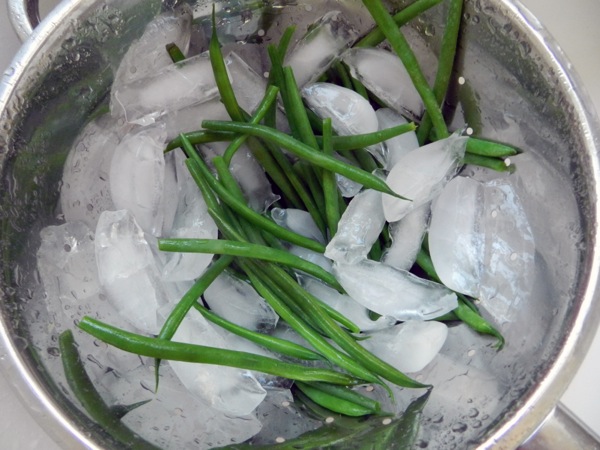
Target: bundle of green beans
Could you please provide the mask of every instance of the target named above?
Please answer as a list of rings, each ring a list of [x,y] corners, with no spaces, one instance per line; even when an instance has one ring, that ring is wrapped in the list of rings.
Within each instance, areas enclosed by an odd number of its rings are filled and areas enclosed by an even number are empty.
[[[161,359],[224,365],[254,370],[295,380],[296,392],[330,411],[350,416],[377,415],[382,413],[378,403],[350,389],[357,384],[374,383],[389,389],[385,382],[412,388],[430,387],[412,379],[366,350],[359,344],[359,328],[351,321],[302,288],[295,279],[295,271],[302,271],[343,292],[335,278],[320,267],[284,251],[284,241],[323,254],[323,244],[277,225],[271,218],[256,212],[249,207],[229,168],[232,157],[242,144],[247,144],[281,196],[279,206],[299,208],[309,212],[325,239],[333,236],[346,205],[336,186],[335,175],[340,174],[368,188],[399,197],[382,179],[372,173],[379,165],[364,148],[417,128],[413,123],[373,133],[343,137],[334,135],[330,119],[318,120],[304,105],[292,70],[282,64],[294,30],[286,30],[279,44],[267,47],[271,63],[269,84],[262,101],[252,116],[240,107],[228,77],[219,42],[213,12],[213,33],[208,50],[221,99],[232,121],[203,121],[201,130],[181,135],[169,144],[166,151],[182,149],[187,157],[186,164],[206,203],[209,213],[219,228],[221,240],[181,239],[160,239],[159,248],[164,251],[209,253],[219,255],[174,308],[157,337],[146,337],[121,330],[87,317],[79,323],[79,327],[96,338],[121,349],[156,359],[157,384]],[[399,27],[442,0],[418,0],[394,16],[390,15],[380,0],[362,0],[376,23],[375,29],[357,42],[355,46],[374,46],[386,39],[403,62],[426,107],[426,112],[417,130],[421,144],[450,135],[441,108],[452,75],[462,12],[462,0],[450,0],[448,20],[443,39],[437,76],[433,88],[428,85],[413,53]],[[202,305],[201,297],[213,280],[226,269],[245,278],[285,322],[314,348],[308,349],[285,340],[247,330],[220,317]],[[218,349],[171,341],[183,319],[193,308],[214,324],[294,361],[309,360],[324,361],[327,367],[317,368],[238,351]],[[508,170],[502,159],[517,153],[512,147],[471,137],[468,142],[465,163],[476,164],[496,170]],[[461,321],[478,332],[497,337],[499,348],[504,343],[501,334],[479,314],[471,299],[460,295],[458,308],[443,319]],[[358,80],[352,79],[341,63],[336,63],[326,76],[329,81],[338,81],[377,102]],[[214,174],[195,146],[214,141],[230,142],[224,155],[213,159]],[[279,96],[290,125],[291,135],[276,130],[275,108]],[[438,280],[425,246],[417,262],[425,276]],[[378,259],[390,239],[385,230],[369,255]],[[175,62],[184,55],[172,44],[167,50]],[[333,156],[339,151],[351,161],[346,164]]]

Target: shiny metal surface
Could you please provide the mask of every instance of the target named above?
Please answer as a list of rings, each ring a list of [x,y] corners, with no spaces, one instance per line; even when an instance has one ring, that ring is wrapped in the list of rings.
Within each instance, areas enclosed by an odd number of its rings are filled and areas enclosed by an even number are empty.
[[[583,239],[587,245],[573,259],[578,266],[575,272],[578,278],[569,311],[560,311],[561,323],[554,326],[550,336],[534,336],[536,350],[550,358],[551,364],[546,367],[540,361],[532,366],[533,377],[517,392],[523,396],[512,402],[496,423],[489,426],[485,435],[480,435],[480,445],[484,447],[513,448],[525,439],[551,410],[565,388],[583,355],[598,321],[598,310],[593,301],[597,282],[598,264],[595,246],[597,207],[596,203],[598,164],[595,154],[598,146],[596,120],[589,111],[585,100],[578,97],[578,84],[564,68],[563,57],[533,19],[514,4],[502,3],[498,9],[487,13],[487,17],[497,15],[517,29],[529,29],[532,35],[526,39],[532,55],[542,54],[541,65],[549,66],[567,114],[559,120],[568,120],[574,129],[563,131],[569,136],[565,139],[572,147],[563,151],[573,152],[567,163],[560,165],[561,173],[574,177],[573,182],[579,183],[574,191],[578,204],[582,209]],[[84,20],[96,2],[83,2],[82,6],[75,7],[75,2],[64,4],[52,17],[54,32],[48,27],[42,28],[21,54],[23,65],[4,79],[0,99],[2,106],[2,123],[6,123],[8,114],[13,118],[20,105],[17,97],[33,89],[37,81],[35,72],[43,68],[43,58],[39,58],[44,47],[55,52],[61,41],[73,31],[64,25],[68,16],[71,24]],[[20,374],[25,374],[27,383],[37,391],[35,395],[51,408],[51,413],[65,424],[73,423],[73,415],[58,409],[63,406],[45,384],[40,384],[26,352],[15,344],[14,324],[10,323],[5,311],[3,337]],[[5,157],[13,148],[9,137],[8,142],[0,142],[6,152],[0,151],[1,162],[5,165]],[[79,440],[91,445],[86,433],[70,427]],[[483,6],[480,11],[497,6],[498,2],[482,2]],[[519,348],[506,349],[520,357]],[[548,347],[539,350],[542,337]],[[42,67],[33,67],[39,59]],[[11,88],[16,83],[20,83],[16,89]]]
[[[33,32],[33,29],[37,27],[40,23],[39,4],[38,0],[8,0],[8,11],[11,22],[21,41],[25,41]]]

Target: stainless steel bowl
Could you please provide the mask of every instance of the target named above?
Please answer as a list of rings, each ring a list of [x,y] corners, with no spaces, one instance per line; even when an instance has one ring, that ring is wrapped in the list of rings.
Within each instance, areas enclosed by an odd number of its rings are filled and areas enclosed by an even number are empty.
[[[512,1],[468,0],[465,4],[461,75],[467,80],[476,100],[481,135],[512,143],[525,152],[514,159],[519,170],[509,178],[522,197],[535,234],[537,270],[526,293],[512,302],[481,305],[507,338],[506,348],[497,353],[486,339],[457,326],[441,355],[422,375],[437,386],[426,408],[420,439],[431,448],[514,448],[521,444],[552,411],[583,358],[597,326],[600,308],[595,300],[599,262],[597,252],[599,127],[587,98],[561,53],[536,22],[518,3]],[[31,403],[40,410],[40,419],[63,446],[103,447],[112,445],[103,432],[87,418],[65,386],[61,369],[52,346],[56,332],[36,275],[35,254],[40,227],[57,221],[56,205],[63,158],[89,114],[109,90],[113,71],[127,47],[162,4],[154,0],[103,1],[81,0],[63,2],[36,30],[19,55],[18,61],[4,77],[0,89],[0,168],[2,184],[0,261],[2,265],[1,322],[3,369],[12,377],[28,387],[22,392],[35,398]],[[345,2],[308,1],[300,2],[267,2],[280,20],[292,11],[294,20],[306,25],[323,10]],[[438,48],[445,8],[437,7],[411,24],[411,32],[434,49]],[[232,15],[230,25],[252,35],[256,23]],[[222,2],[231,7],[255,2]],[[267,37],[277,37],[277,28],[267,30]],[[455,126],[463,125],[458,113]],[[369,22],[356,23],[368,29]],[[288,19],[276,21],[281,27]]]

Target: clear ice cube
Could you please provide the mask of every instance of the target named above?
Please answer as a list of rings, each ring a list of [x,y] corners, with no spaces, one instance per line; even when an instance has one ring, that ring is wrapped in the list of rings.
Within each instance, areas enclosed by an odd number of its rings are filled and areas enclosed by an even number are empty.
[[[368,333],[369,338],[359,342],[362,346],[386,362],[403,372],[411,373],[420,371],[432,361],[444,345],[448,334],[448,328],[444,323],[433,321],[409,321],[379,331]]]
[[[301,87],[316,80],[326,71],[336,58],[354,42],[358,36],[357,32],[346,20],[341,12],[335,10],[327,13],[314,25],[310,27],[309,31],[296,45],[289,53],[284,63],[293,69],[297,83]]]
[[[221,273],[205,291],[204,298],[211,310],[220,316],[247,329],[267,333],[274,329],[278,321],[279,317],[268,304],[254,289],[251,285],[227,273]]]
[[[385,216],[388,222],[394,222],[399,220],[410,211],[430,201],[437,196],[444,186],[455,174],[459,167],[464,154],[468,138],[454,134],[447,138],[432,143],[410,152],[398,160],[395,166],[390,171],[386,180],[389,187],[396,193],[406,198],[406,200],[383,194],[382,199]]]
[[[393,317],[399,320],[430,320],[448,313],[458,306],[456,294],[451,291],[443,285],[417,277],[409,272],[395,269],[383,263],[365,259],[355,264],[348,264],[334,263],[333,272],[336,277],[349,296],[367,308],[379,314]]]
[[[385,219],[381,199],[382,193],[371,189],[365,189],[351,200],[347,208],[339,220],[337,232],[326,246],[325,256],[340,263],[353,264],[365,258],[378,238],[385,224]]]
[[[419,145],[415,131],[409,131],[384,142],[384,151],[383,162],[385,168],[390,169],[395,166],[399,159],[411,151],[417,149]],[[382,130],[409,123],[402,115],[390,108],[379,108],[376,113],[379,123],[379,129]]]
[[[325,238],[308,212],[302,210],[291,208],[284,209],[280,208],[273,208],[271,211],[271,216],[276,223],[281,226],[320,243],[325,245]]]
[[[109,301],[119,312],[122,317],[138,329],[150,333],[157,333],[160,329],[157,314],[157,309],[168,302],[168,298],[161,281],[161,277],[152,251],[146,237],[132,215],[126,210],[103,212],[99,219],[95,235],[95,253],[99,282]]]
[[[164,126],[152,126],[145,128],[137,129],[123,138],[116,148],[111,162],[109,174],[110,182],[110,193],[116,209],[129,209],[143,230],[156,236],[161,234],[164,216],[164,203],[163,194],[165,175],[165,161],[163,152],[165,147],[166,137]]]
[[[119,86],[153,74],[163,68],[172,64],[172,60],[164,47],[168,44],[173,43],[179,47],[183,53],[187,53],[190,42],[193,14],[190,6],[184,4],[173,10],[163,12],[154,18],[146,27],[141,37],[133,42],[125,54],[116,72],[114,86]]]
[[[379,98],[389,107],[400,113],[416,119],[421,117],[423,113],[423,103],[405,67],[396,54],[380,48],[354,48],[347,51],[342,55],[342,59],[350,69],[351,75],[359,80],[370,91]]]
[[[398,222],[394,222],[389,225],[389,232],[392,243],[386,250],[382,258],[382,262],[398,269],[409,270],[415,262],[427,229],[430,213],[430,204],[425,204],[411,211]]]
[[[119,86],[115,86],[111,92],[111,114],[116,117],[124,117],[127,122],[142,125],[148,125],[154,123],[157,118],[169,112],[213,99],[219,95],[208,53],[203,53],[180,62],[172,64],[156,72],[152,75]]]

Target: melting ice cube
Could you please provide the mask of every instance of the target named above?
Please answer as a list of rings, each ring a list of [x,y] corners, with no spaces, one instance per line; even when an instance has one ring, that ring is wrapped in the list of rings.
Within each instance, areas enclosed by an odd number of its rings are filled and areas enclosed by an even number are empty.
[[[346,20],[340,11],[329,11],[317,23],[310,27],[310,31],[302,38],[287,56],[285,63],[293,69],[297,83],[301,87],[319,78],[339,55],[353,43],[358,36],[357,32]]]
[[[347,208],[340,219],[337,232],[326,247],[325,256],[335,261],[347,264],[353,264],[365,258],[382,231],[385,221],[380,192],[370,189],[365,189],[351,200]]]
[[[186,55],[190,42],[192,21],[193,17],[191,7],[187,5],[181,5],[178,9],[163,12],[151,21],[146,27],[141,37],[132,43],[123,58],[116,73],[114,85],[119,86],[150,75],[171,64],[172,60],[165,48],[166,44],[175,43]]]
[[[273,208],[271,212],[271,216],[276,223],[281,226],[320,243],[325,244],[325,240],[321,232],[308,212],[302,210],[290,208],[286,209],[277,208]]]
[[[432,143],[410,152],[398,160],[395,166],[390,171],[386,181],[391,189],[408,200],[399,199],[384,193],[382,198],[385,217],[388,222],[393,222],[399,220],[410,211],[432,200],[441,190],[446,183],[455,175],[464,154],[468,138],[455,135]]]
[[[482,183],[466,177],[458,177],[449,183],[434,203],[429,238],[430,253],[437,272],[444,284],[459,292],[486,300],[499,296],[516,299],[528,291],[528,281],[533,277],[535,248],[532,231],[518,196],[512,185],[506,180],[500,179]]]
[[[398,222],[394,222],[389,225],[389,231],[392,243],[383,255],[382,262],[398,269],[408,270],[413,266],[422,243],[427,227],[430,214],[430,205],[426,204],[411,211]]]
[[[164,218],[163,203],[163,194],[165,174],[165,162],[163,153],[165,146],[166,134],[163,126],[152,126],[145,128],[139,129],[125,136],[116,148],[111,162],[109,175],[110,179],[110,193],[116,208],[129,210],[143,229],[147,232],[157,236],[161,233]]]
[[[209,57],[206,52],[178,63],[172,64],[158,71],[151,75],[120,86],[115,86],[111,92],[111,115],[118,117],[124,117],[128,122],[143,125],[150,125],[157,118],[169,112],[213,99],[219,95]]]
[[[342,286],[352,298],[367,308],[379,314],[393,317],[399,320],[427,320],[436,318],[449,312],[457,307],[457,298],[455,294],[443,285],[422,279],[406,271],[398,270],[379,262],[366,259],[356,264],[345,264],[335,263],[333,267],[333,273]]]
[[[440,322],[432,321],[407,321],[393,327],[374,332],[368,333],[369,339],[361,340],[361,345],[402,372],[416,372],[421,370],[434,359],[443,346],[448,334],[448,329],[446,325]]]
[[[101,214],[96,230],[95,239],[95,253],[100,284],[105,292],[109,301],[117,309],[124,319],[140,330],[150,333],[157,333],[160,329],[157,318],[157,309],[168,301],[154,257],[153,253],[143,231],[137,224],[133,216],[126,210],[114,211],[106,211]]]
[[[343,61],[349,66],[352,76],[361,81],[363,85],[384,102],[389,107],[400,113],[416,119],[421,117],[423,113],[423,106],[422,101],[405,67],[396,54],[380,48],[353,48],[344,53],[342,57]]]
[[[206,290],[204,296],[206,303],[210,306],[211,310],[220,316],[232,322],[251,330],[263,332],[267,333],[276,327],[278,316],[263,298],[259,296],[252,286],[245,282],[226,273],[221,273]]]
[[[383,159],[384,167],[389,169],[395,166],[399,159],[411,151],[417,149],[419,145],[415,131],[409,131],[384,142],[384,146],[385,150]],[[376,113],[379,123],[379,129],[382,130],[408,123],[404,117],[395,111],[389,108],[379,108]]]

